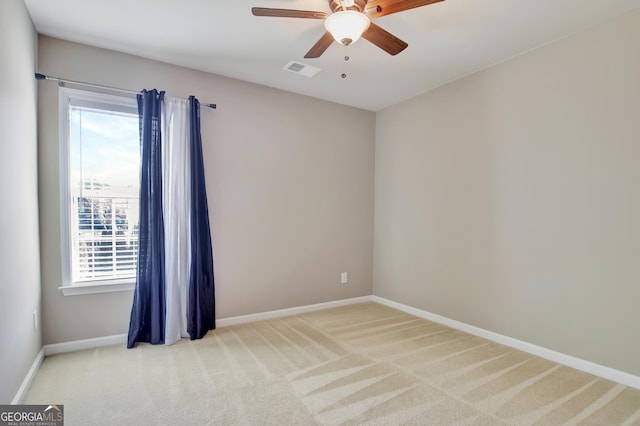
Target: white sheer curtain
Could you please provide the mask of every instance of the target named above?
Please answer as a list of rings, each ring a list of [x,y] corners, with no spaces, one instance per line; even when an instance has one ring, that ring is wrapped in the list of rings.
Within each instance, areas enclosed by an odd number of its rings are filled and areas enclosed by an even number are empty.
[[[189,337],[187,330],[187,315],[188,291],[190,275],[190,216],[189,212],[191,188],[190,183],[190,147],[189,100],[165,97],[163,110],[161,140],[163,187],[163,207],[165,242],[165,283],[166,301],[165,344],[169,345],[174,343],[182,337]]]

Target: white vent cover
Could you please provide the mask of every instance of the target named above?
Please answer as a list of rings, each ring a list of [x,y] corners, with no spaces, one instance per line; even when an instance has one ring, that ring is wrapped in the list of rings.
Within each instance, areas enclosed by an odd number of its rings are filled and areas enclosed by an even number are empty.
[[[316,75],[321,69],[317,67],[305,64],[291,60],[288,64],[283,67],[284,70],[287,71],[310,78]]]

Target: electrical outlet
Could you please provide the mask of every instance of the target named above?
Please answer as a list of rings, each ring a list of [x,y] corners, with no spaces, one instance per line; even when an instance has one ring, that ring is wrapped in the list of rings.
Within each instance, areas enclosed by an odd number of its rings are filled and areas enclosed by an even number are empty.
[[[341,283],[344,284],[348,283],[348,276],[347,272],[342,272],[341,275]]]

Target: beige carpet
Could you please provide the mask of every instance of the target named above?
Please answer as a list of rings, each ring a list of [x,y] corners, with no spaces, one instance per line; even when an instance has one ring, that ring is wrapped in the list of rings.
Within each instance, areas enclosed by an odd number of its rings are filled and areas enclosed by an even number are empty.
[[[23,403],[64,404],[66,425],[308,425],[558,425],[640,425],[640,391],[627,387],[373,303],[366,303],[295,316],[218,329],[200,341],[183,340],[172,346],[141,346],[129,351],[122,345],[47,357]]]

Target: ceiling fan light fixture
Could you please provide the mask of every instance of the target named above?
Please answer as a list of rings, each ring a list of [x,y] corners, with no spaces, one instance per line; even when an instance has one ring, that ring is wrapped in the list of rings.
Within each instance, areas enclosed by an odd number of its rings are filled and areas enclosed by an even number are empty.
[[[343,11],[338,11],[332,14],[327,17],[324,24],[326,29],[333,37],[337,42],[346,46],[356,42],[368,28],[370,24],[370,20],[367,16],[360,12],[352,10],[347,10]]]

